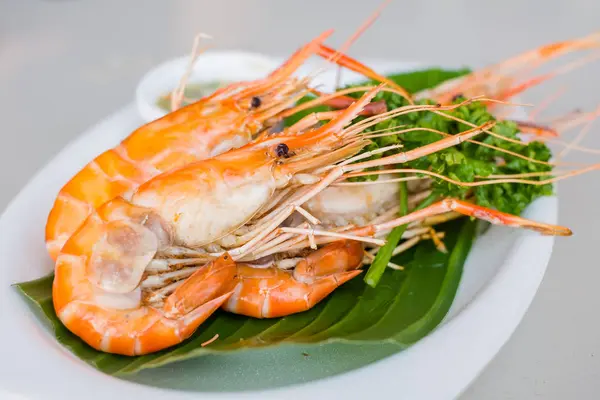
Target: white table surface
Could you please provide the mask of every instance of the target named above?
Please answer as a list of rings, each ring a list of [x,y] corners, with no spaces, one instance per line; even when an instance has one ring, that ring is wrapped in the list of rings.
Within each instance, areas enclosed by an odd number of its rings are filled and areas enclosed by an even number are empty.
[[[357,1],[214,0],[210,1],[112,0],[95,1],[71,0],[0,0],[0,113],[2,124],[0,154],[0,208],[4,208],[30,177],[69,141],[99,120],[133,100],[133,91],[140,76],[157,63],[188,52],[195,32],[211,33],[218,48],[236,48],[285,56],[308,39],[327,28],[337,29],[330,43],[337,47],[364,19],[379,2]],[[597,207],[600,195],[599,172],[560,183],[560,223],[573,228],[574,237],[558,239],[547,274],[531,308],[514,335],[462,398],[466,399],[600,399],[600,266],[596,260],[598,241],[596,228],[600,219]],[[600,28],[600,7],[595,0],[497,1],[395,0],[349,52],[356,57],[392,57],[433,63],[481,66],[545,43],[584,35]],[[535,103],[565,86],[569,90],[548,111],[548,115],[564,113],[576,107],[592,109],[600,103],[599,61],[527,94],[523,99]],[[584,146],[600,148],[600,122],[584,141]],[[600,161],[600,155],[593,157],[572,153],[569,161]],[[565,138],[573,138],[577,132],[566,132]]]

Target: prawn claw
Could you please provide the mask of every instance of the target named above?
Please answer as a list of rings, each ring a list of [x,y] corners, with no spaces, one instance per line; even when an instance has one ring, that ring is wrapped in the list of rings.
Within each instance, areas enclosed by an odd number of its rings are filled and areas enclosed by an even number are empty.
[[[205,305],[215,297],[225,292],[229,284],[235,275],[235,263],[229,255],[226,253],[213,262],[206,265],[196,271],[166,299],[165,304],[163,309],[167,317],[177,318],[186,315],[196,309],[201,304]]]

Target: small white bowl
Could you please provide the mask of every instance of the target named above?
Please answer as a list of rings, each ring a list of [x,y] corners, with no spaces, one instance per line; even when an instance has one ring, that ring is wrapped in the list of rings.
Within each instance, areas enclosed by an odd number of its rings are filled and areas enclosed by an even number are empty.
[[[189,79],[188,84],[219,81],[235,81],[261,79],[280,65],[281,60],[265,56],[260,54],[241,51],[216,50],[203,53],[197,59]],[[188,65],[190,56],[185,56],[162,63],[145,74],[138,84],[136,91],[136,102],[139,113],[146,122],[152,121],[164,116],[167,112],[157,105],[157,99],[176,88]]]

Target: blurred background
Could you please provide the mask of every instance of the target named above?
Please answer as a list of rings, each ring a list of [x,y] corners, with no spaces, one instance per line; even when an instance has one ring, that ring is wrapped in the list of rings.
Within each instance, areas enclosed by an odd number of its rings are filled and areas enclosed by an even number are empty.
[[[201,31],[214,36],[213,45],[221,49],[242,49],[286,57],[302,43],[329,27],[337,31],[328,44],[338,47],[380,3],[375,1],[325,0],[280,1],[274,0],[221,0],[217,1],[111,0],[0,0],[0,106],[2,121],[0,156],[0,208],[4,208],[30,177],[70,141],[86,129],[133,101],[135,86],[143,74],[160,62],[189,53],[194,35]],[[560,184],[560,223],[573,229],[574,237],[557,239],[550,266],[534,302],[512,338],[462,398],[466,399],[595,398],[600,397],[600,325],[598,317],[600,270],[597,259],[598,238],[595,227],[600,221],[596,207],[600,190],[598,173],[576,178]],[[398,0],[389,5],[379,19],[348,51],[356,58],[390,58],[442,65],[479,67],[546,43],[578,37],[600,29],[600,8],[595,0],[497,1]],[[598,61],[523,95],[524,101],[537,103],[564,88],[568,91],[547,110],[547,115],[566,113],[578,107],[590,110],[600,104]],[[582,145],[600,149],[599,124],[587,137]],[[569,132],[564,139],[572,139],[577,132]],[[570,156],[584,162],[580,155]]]

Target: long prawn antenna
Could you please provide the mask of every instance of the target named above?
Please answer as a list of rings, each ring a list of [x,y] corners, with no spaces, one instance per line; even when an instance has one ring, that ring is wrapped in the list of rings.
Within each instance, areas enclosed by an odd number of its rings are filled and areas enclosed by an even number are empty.
[[[174,111],[181,107],[184,99],[185,88],[194,68],[196,62],[199,55],[207,49],[207,47],[200,48],[200,41],[204,39],[212,39],[211,35],[201,32],[195,36],[189,61],[185,71],[180,79],[179,85],[173,90],[170,96],[170,103],[171,111]]]
[[[344,54],[357,39],[372,25],[379,16],[383,10],[392,0],[384,0],[376,9],[357,29],[343,44],[339,49],[335,51],[328,57],[324,60],[325,66],[318,68],[308,74],[311,79],[326,70],[330,65],[330,63],[335,63],[340,58],[344,56]]]

